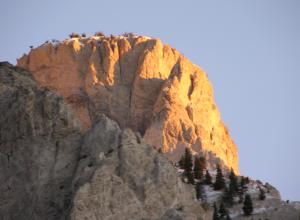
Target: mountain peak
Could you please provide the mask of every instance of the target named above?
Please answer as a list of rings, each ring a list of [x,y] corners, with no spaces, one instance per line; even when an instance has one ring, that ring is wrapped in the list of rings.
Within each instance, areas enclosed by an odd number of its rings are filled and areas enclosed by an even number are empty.
[[[213,90],[205,72],[173,48],[164,44],[158,39],[129,34],[125,36],[106,36],[100,34],[90,37],[73,35],[68,39],[61,42],[55,41],[44,43],[19,59],[17,65],[30,71],[40,86],[46,87],[64,97],[71,106],[81,124],[82,131],[89,129],[99,114],[104,114],[116,121],[121,128],[130,128],[141,133],[147,143],[162,151],[172,161],[177,162],[184,151],[185,147],[190,148],[194,154],[204,155],[213,167],[217,162],[222,164],[238,173],[238,162],[237,149],[221,119],[220,114],[213,99]]]

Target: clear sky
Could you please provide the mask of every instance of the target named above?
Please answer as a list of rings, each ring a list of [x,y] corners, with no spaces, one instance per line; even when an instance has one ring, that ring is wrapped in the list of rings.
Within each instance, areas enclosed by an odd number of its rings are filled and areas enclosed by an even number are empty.
[[[102,31],[108,34],[120,34],[124,32],[133,32],[137,34],[160,38],[164,43],[169,44],[181,52],[194,63],[202,67],[207,73],[214,87],[216,101],[224,121],[228,127],[233,138],[239,149],[240,170],[243,175],[269,182],[279,189],[284,199],[300,200],[300,148],[299,144],[300,130],[300,0],[218,0],[196,1],[158,0],[147,1],[139,0],[115,1],[89,0],[43,0],[0,0],[0,15],[0,60],[7,60],[14,64],[17,57],[28,51],[30,45],[37,46],[49,39],[63,40],[69,33],[74,32],[92,34],[97,31]]]

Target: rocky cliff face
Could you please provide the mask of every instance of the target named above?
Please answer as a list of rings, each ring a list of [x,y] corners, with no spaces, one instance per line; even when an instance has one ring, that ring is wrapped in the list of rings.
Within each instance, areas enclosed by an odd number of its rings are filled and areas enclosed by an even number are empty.
[[[179,219],[186,219],[195,220],[207,217],[195,197],[193,186],[182,183],[175,169],[164,156],[151,147],[145,144],[139,135],[128,129],[124,131],[120,129],[117,123],[102,115],[95,116],[89,129],[84,132],[80,131],[79,123],[73,115],[72,110],[61,97],[45,88],[39,88],[29,73],[6,63],[0,63],[0,196],[0,219],[19,220],[38,220],[43,219],[54,220],[72,219],[76,220],[87,219],[125,219],[159,219],[164,220]]]
[[[58,93],[64,97],[72,107],[82,126],[80,130],[85,131],[89,129],[99,113],[103,113],[118,122],[121,128],[128,127],[141,133],[147,143],[162,150],[173,161],[177,162],[185,147],[191,148],[194,153],[203,153],[212,160],[218,159],[229,168],[233,168],[238,174],[238,162],[237,149],[220,117],[219,112],[214,102],[212,88],[205,73],[199,68],[174,49],[167,45],[163,45],[160,40],[143,37],[94,37],[88,38],[74,38],[58,43],[46,43],[35,49],[18,60],[18,65],[32,72],[34,78],[38,84]]]

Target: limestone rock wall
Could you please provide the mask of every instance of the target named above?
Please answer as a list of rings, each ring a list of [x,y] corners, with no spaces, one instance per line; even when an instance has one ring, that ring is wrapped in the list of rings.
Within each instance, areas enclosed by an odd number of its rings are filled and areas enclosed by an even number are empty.
[[[0,64],[0,167],[0,219],[4,219],[11,220],[64,219],[65,211],[71,204],[72,179],[77,167],[81,136],[78,124],[65,104],[62,98],[45,89],[39,89],[34,81],[27,72],[10,66],[5,64]]]
[[[32,72],[34,77],[40,86],[45,86],[61,95],[72,105],[77,117],[81,122],[83,132],[89,128],[99,113],[103,113],[109,117],[117,121],[121,128],[128,127],[141,133],[148,144],[161,149],[172,161],[177,161],[182,153],[185,147],[191,148],[194,153],[201,153],[218,159],[229,168],[233,168],[238,174],[238,160],[237,149],[221,119],[219,112],[214,101],[212,87],[205,73],[199,68],[174,49],[167,45],[163,45],[159,39],[153,39],[145,37],[95,37],[87,38],[72,38],[59,43],[46,43],[35,49],[18,60],[18,65]]]
[[[73,115],[72,110],[65,102],[63,98],[44,88],[39,88],[29,73],[6,63],[0,63],[0,198],[0,219],[11,220],[62,220],[69,219],[80,220],[84,219],[123,220],[132,219],[167,220],[176,219],[181,220],[186,219],[195,220],[208,218],[202,208],[200,202],[196,200],[194,187],[183,183],[178,175],[177,171],[162,154],[158,153],[154,148],[147,145],[138,134],[128,130],[122,131],[117,123],[103,115],[98,115],[88,130],[84,132],[80,131],[79,124]]]
[[[103,219],[111,220],[120,219],[131,219],[135,220],[146,219],[195,219],[206,219],[207,217],[200,204],[196,199],[193,186],[185,184],[182,182],[173,166],[161,155],[154,149],[142,143],[140,137],[130,130],[126,130],[120,134],[120,141],[112,150],[101,152],[95,152],[95,148],[88,144],[83,147],[84,150],[96,156],[93,160],[87,159],[80,164],[81,168],[76,173],[80,183],[89,172],[93,172],[91,180],[81,185],[75,195],[74,200],[74,205],[71,211],[71,220],[92,219],[90,220]]]

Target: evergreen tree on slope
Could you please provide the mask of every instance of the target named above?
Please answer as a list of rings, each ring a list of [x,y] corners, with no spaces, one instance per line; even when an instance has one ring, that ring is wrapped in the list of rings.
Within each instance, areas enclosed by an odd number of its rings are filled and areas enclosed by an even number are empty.
[[[218,163],[217,167],[217,171],[216,178],[214,185],[214,189],[216,190],[220,190],[224,189],[226,185],[225,186],[225,182],[224,177],[220,166]]]
[[[252,199],[251,198],[249,194],[246,194],[244,201],[243,211],[245,216],[251,215],[253,211]]]
[[[208,185],[211,185],[212,183],[212,178],[208,170],[206,170],[205,178],[204,183]]]
[[[206,168],[206,162],[204,157],[197,157],[195,158],[194,167],[194,175],[196,179],[201,179],[203,177],[203,173]]]
[[[213,216],[213,220],[220,220],[217,207],[215,202],[214,204],[214,209]]]

